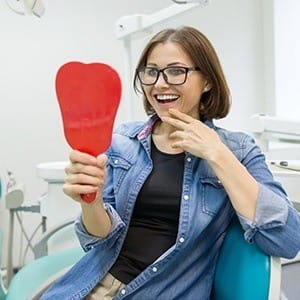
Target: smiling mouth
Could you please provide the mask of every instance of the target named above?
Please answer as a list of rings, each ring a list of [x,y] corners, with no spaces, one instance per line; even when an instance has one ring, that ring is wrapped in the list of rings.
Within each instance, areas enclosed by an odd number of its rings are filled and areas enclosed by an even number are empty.
[[[155,95],[155,98],[158,102],[163,104],[164,103],[168,103],[176,101],[179,97],[178,95]]]

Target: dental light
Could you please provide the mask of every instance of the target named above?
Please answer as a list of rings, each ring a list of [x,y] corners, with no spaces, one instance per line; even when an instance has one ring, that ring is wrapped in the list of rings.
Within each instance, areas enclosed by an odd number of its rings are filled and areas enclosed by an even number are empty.
[[[34,15],[38,17],[40,17],[44,14],[45,10],[45,7],[42,1],[43,0],[5,0],[9,8],[16,13],[20,15]]]
[[[124,16],[117,20],[116,25],[116,33],[117,39],[123,40],[124,51],[125,55],[124,62],[125,60],[124,93],[125,97],[128,104],[126,113],[128,121],[133,120],[133,98],[134,96],[130,88],[131,84],[132,76],[131,49],[131,45],[132,39],[139,37],[142,33],[146,34],[151,32],[151,27],[185,12],[199,6],[202,7],[209,5],[210,0],[171,0],[175,3],[168,7],[160,10],[154,13],[149,15],[141,14],[137,14],[128,16]]]

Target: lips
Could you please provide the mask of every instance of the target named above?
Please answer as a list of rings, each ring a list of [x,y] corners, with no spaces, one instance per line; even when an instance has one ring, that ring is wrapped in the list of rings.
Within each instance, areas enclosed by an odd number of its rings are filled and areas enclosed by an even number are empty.
[[[158,102],[163,104],[164,103],[170,103],[176,101],[179,97],[178,95],[172,94],[158,94],[154,96],[155,98]]]

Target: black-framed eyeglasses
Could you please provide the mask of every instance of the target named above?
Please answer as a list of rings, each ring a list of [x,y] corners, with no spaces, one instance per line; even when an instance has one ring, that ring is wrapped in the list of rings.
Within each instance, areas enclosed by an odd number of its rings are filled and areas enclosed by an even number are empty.
[[[162,75],[166,83],[170,85],[181,85],[185,83],[186,81],[188,72],[193,71],[200,71],[200,67],[191,67],[173,66],[169,66],[171,67],[166,67],[162,69],[158,69],[153,67],[142,67],[136,70],[138,77],[142,85],[154,85],[158,80],[160,73],[162,73]]]

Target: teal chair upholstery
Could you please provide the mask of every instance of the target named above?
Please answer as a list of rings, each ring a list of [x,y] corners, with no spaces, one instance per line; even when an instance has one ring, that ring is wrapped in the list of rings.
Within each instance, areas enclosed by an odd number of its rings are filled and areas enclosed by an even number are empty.
[[[79,247],[71,249],[62,250],[56,253],[45,256],[35,260],[25,266],[13,277],[8,289],[5,300],[21,300],[30,299],[40,291],[47,287],[51,283],[65,272],[75,263],[81,258],[84,253],[82,249]]]
[[[255,243],[250,244],[244,240],[244,232],[238,220],[234,219],[230,225],[221,250],[217,263],[213,290],[214,298],[216,300],[280,300],[281,267],[279,258],[267,255],[260,250]]]
[[[61,250],[48,255],[47,248],[47,244],[49,239],[60,230],[68,226],[72,225],[73,221],[69,220],[56,226],[44,234],[42,236],[34,248],[35,252],[34,253],[36,259],[26,265],[15,274],[9,284],[6,290],[3,284],[0,287],[0,300],[27,300],[36,295],[64,273],[84,255],[84,252],[81,247],[77,247]],[[2,235],[0,229],[0,247],[1,245],[1,239]],[[0,275],[0,283],[2,283],[2,279]]]

